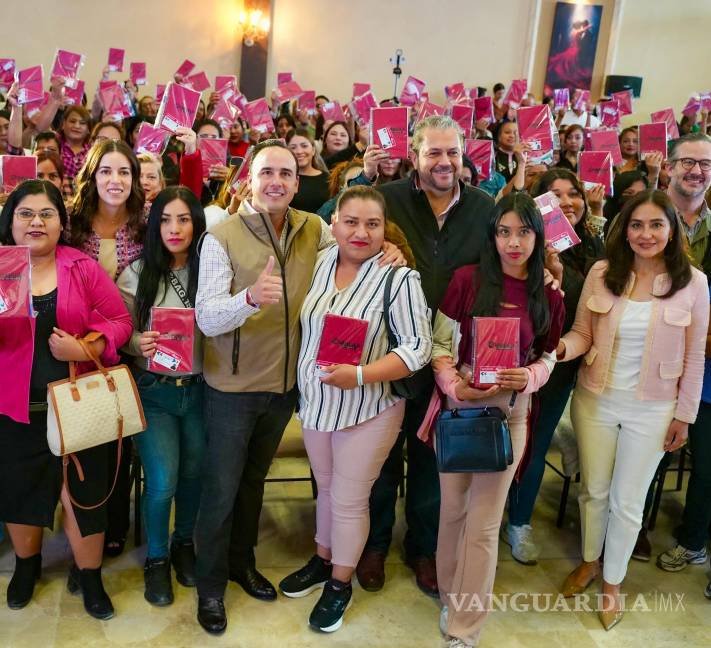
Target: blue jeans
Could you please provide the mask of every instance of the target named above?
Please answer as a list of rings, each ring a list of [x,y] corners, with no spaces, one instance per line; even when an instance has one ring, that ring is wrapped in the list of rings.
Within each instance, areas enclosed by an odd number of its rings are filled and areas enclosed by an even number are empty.
[[[192,542],[200,498],[203,462],[206,445],[206,437],[203,422],[203,382],[180,387],[167,383],[160,383],[154,374],[138,371],[136,379],[147,423],[147,430],[134,437],[141,460],[145,477],[145,486],[143,498],[143,515],[148,545],[147,557],[151,559],[167,557],[169,553],[169,521],[172,502],[175,497],[175,523],[174,540],[178,542]]]

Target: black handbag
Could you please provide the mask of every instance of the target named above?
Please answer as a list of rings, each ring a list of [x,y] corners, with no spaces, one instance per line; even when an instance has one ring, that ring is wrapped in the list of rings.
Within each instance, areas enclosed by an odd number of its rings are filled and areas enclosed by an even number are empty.
[[[396,395],[406,399],[412,399],[423,396],[426,392],[431,391],[431,387],[433,380],[430,366],[429,364],[419,370],[402,379],[391,381],[391,388]],[[390,325],[390,306],[392,302],[390,297],[394,276],[398,268],[392,268],[388,274],[385,282],[383,302],[383,315],[388,341],[388,353],[398,346],[398,341]]]

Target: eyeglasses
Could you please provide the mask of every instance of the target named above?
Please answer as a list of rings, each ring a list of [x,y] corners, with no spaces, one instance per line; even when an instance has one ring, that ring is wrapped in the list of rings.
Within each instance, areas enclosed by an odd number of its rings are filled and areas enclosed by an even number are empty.
[[[700,169],[705,172],[711,171],[711,159],[703,159],[699,160],[692,158],[688,158],[678,158],[671,161],[675,162],[679,162],[684,170],[688,171],[694,168],[695,165],[698,164]]]
[[[35,216],[39,216],[42,221],[47,221],[59,216],[59,214],[56,210],[50,209],[46,209],[39,211],[37,211],[22,208],[15,211],[14,215],[20,220],[29,222],[34,220]]]

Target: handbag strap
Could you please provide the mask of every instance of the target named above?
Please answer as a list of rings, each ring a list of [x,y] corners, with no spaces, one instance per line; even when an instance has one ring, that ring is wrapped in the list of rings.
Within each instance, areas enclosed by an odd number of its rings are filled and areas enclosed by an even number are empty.
[[[388,351],[389,351],[398,346],[398,342],[390,324],[390,313],[391,297],[392,285],[397,268],[393,267],[388,273],[384,286],[383,305],[383,315],[386,332],[388,340]]]
[[[170,283],[178,297],[179,297],[185,308],[193,308],[193,305],[188,295],[187,291],[175,273],[170,269],[168,273],[168,278]]]

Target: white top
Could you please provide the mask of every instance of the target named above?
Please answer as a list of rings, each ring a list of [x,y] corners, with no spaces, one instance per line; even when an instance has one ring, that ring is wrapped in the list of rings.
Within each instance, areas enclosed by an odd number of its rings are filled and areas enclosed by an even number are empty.
[[[216,225],[228,218],[230,214],[227,209],[224,209],[215,204],[204,207],[204,210],[206,222],[206,229],[209,230]]]
[[[303,428],[322,431],[337,431],[362,423],[376,416],[401,399],[392,392],[390,383],[373,383],[347,390],[322,383],[319,378],[320,372],[315,362],[320,343],[324,319],[327,313],[369,321],[361,364],[366,365],[388,354],[388,341],[384,321],[384,285],[392,266],[378,266],[382,252],[363,263],[356,277],[350,285],[340,290],[335,286],[335,275],[338,257],[338,246],[333,246],[319,254],[310,288],[301,310],[302,341],[297,368],[298,384],[301,398],[299,415]],[[389,313],[391,328],[399,343],[393,350],[413,373],[430,361],[432,341],[430,314],[421,286],[419,273],[408,268],[398,268],[392,282]]]
[[[561,121],[560,126],[567,126],[575,124],[585,127],[588,127],[588,112],[585,111],[578,115],[572,110],[568,110]],[[590,114],[590,121],[589,128],[599,128],[601,124],[599,118],[594,115]]]
[[[615,389],[635,392],[638,386],[646,336],[650,323],[653,301],[636,301],[628,300],[619,324],[612,351],[608,385]]]

